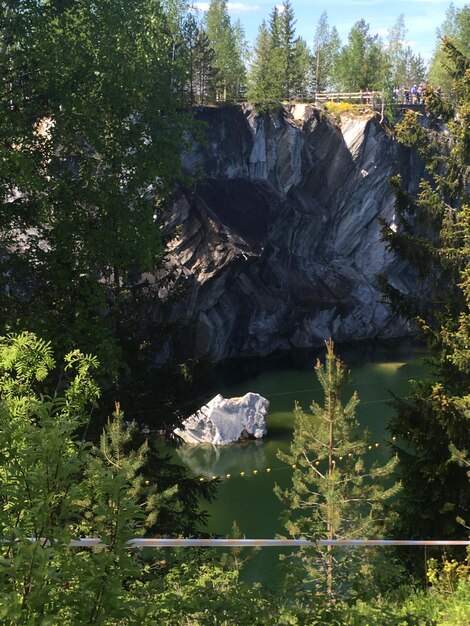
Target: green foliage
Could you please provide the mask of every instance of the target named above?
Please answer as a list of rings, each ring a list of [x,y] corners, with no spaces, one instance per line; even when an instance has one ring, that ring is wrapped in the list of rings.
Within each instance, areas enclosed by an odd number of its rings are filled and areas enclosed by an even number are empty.
[[[243,30],[239,22],[233,26],[230,19],[226,0],[211,0],[205,18],[205,27],[208,40],[214,52],[214,66],[217,70],[216,78],[217,82],[216,91],[216,101],[222,101],[240,98],[243,91],[245,79],[244,57],[245,41]]]
[[[327,14],[325,10],[320,17],[315,31],[313,45],[314,67],[316,91],[321,92],[325,91],[335,86],[338,60],[340,48],[340,40],[337,28],[329,26]]]
[[[390,591],[385,597],[379,597],[369,602],[359,601],[349,607],[343,607],[342,618],[342,624],[353,626],[360,626],[365,623],[380,626],[384,624],[392,626],[415,625],[444,626],[465,626],[470,620],[470,585],[468,559],[463,563],[444,558],[443,562],[439,563],[434,559],[430,559],[428,563],[428,580],[430,585],[424,590],[407,587],[402,587],[394,591]]]
[[[324,407],[312,402],[310,414],[304,413],[298,405],[295,410],[295,423],[293,440],[288,454],[279,452],[279,458],[293,467],[292,487],[284,490],[276,488],[276,493],[289,507],[285,515],[285,526],[290,535],[315,540],[319,539],[366,538],[372,534],[375,538],[384,524],[384,507],[387,501],[398,492],[398,484],[384,485],[396,466],[396,458],[392,459],[382,466],[366,463],[365,454],[369,447],[366,433],[362,432],[354,413],[359,400],[355,393],[343,407],[339,394],[347,376],[344,366],[334,354],[332,340],[326,342],[327,352],[325,366],[317,361],[316,374],[324,393]],[[371,555],[341,548],[339,553],[330,546],[303,549],[291,558],[298,561],[303,583],[322,593],[345,595],[357,592],[357,586],[371,575]]]
[[[405,45],[407,37],[407,32],[403,14],[401,14],[394,25],[389,31],[386,52],[385,62],[387,66],[387,79],[392,88],[400,88],[409,87],[415,84],[420,84],[426,80],[426,65],[424,60],[419,53],[414,53],[411,47]]]
[[[64,378],[68,378],[60,393],[44,397],[40,392],[55,365],[50,345],[30,334],[3,338],[0,344],[0,501],[0,620],[5,626],[62,623],[66,626],[82,624],[134,624],[144,619],[151,610],[155,587],[146,583],[147,574],[156,568],[155,561],[143,559],[137,551],[128,549],[128,540],[143,534],[147,528],[158,525],[159,510],[176,495],[177,486],[162,489],[157,478],[150,482],[144,472],[148,450],[146,444],[140,447],[132,446],[132,427],[125,426],[119,407],[103,432],[99,448],[87,443],[78,435],[89,422],[89,411],[96,403],[99,393],[91,375],[98,365],[96,359],[74,352],[66,358]],[[100,537],[105,546],[93,548],[69,548],[67,543],[82,536]]]
[[[339,596],[334,604],[321,594],[311,594],[311,578],[304,578],[301,584],[288,578],[286,586],[271,593],[256,584],[246,585],[240,577],[243,560],[238,552],[220,556],[213,551],[184,548],[161,552],[131,550],[126,542],[151,529],[155,535],[162,509],[178,495],[176,487],[163,488],[158,471],[150,481],[146,476],[147,444],[137,448],[133,442],[133,426],[125,424],[118,404],[104,431],[98,448],[77,435],[89,421],[88,410],[96,404],[99,393],[91,375],[97,366],[96,359],[73,352],[67,359],[68,382],[63,383],[60,395],[42,396],[40,390],[56,366],[50,345],[29,333],[0,340],[0,500],[0,621],[7,626],[99,624],[103,626],[119,626],[167,624],[177,626],[274,624],[296,626],[304,625],[421,624],[463,625],[468,623],[470,600],[469,564],[445,559],[442,565],[429,561],[427,594],[403,588],[384,597],[368,598],[369,558],[360,554],[361,568],[356,578],[358,597],[346,603]],[[355,454],[355,466],[362,464],[363,439],[350,435],[358,427],[354,418],[355,396],[343,407],[337,394],[346,374],[329,346],[326,366],[317,365],[317,374],[325,390],[325,408],[312,405],[321,422],[314,429],[309,418],[299,410],[298,419],[317,441],[317,454],[329,462],[321,480],[322,466],[304,462],[304,479],[314,467],[314,481],[301,480],[298,470],[315,447],[306,435],[293,441],[306,449],[294,457],[295,449],[283,459],[298,459],[293,489],[287,494],[291,501],[304,502],[314,514],[303,536],[325,536],[324,526],[329,514],[336,534],[342,530],[337,525],[342,513],[351,511],[351,505],[340,501],[348,489],[351,496],[361,495],[358,514],[341,525],[354,535],[354,518],[360,522],[358,528],[372,527],[366,515],[380,506],[387,494],[367,482],[361,469],[353,468],[352,475],[341,470],[340,452]],[[81,536],[100,537],[105,546],[93,548],[68,548],[68,542]],[[373,481],[386,475],[388,470],[377,467],[368,471]],[[320,438],[331,428],[333,418],[334,447]],[[304,567],[311,555],[301,553],[301,563]],[[339,557],[333,571],[340,567],[346,566]],[[302,525],[301,518],[288,523]],[[391,568],[381,562],[380,570]],[[351,485],[343,489],[341,480]],[[316,497],[324,493],[329,500]]]
[[[121,2],[111,1],[60,3],[36,1],[9,4],[2,23],[3,44],[0,56],[0,102],[2,170],[0,174],[0,244],[3,250],[0,262],[2,321],[3,332],[29,329],[53,342],[63,355],[77,346],[83,351],[97,350],[103,369],[116,374],[124,365],[142,335],[142,319],[137,312],[148,295],[158,299],[158,287],[141,280],[143,272],[153,272],[162,263],[163,245],[159,222],[168,194],[176,179],[183,132],[188,123],[177,112],[179,99],[172,86],[180,85],[183,66],[172,53],[174,41],[166,14],[157,0]]]
[[[434,590],[450,594],[455,592],[460,583],[470,583],[470,549],[467,549],[467,557],[465,561],[458,561],[455,559],[448,559],[445,555],[440,565],[436,558],[428,560],[427,579],[432,585]]]
[[[195,79],[199,96],[199,103],[203,105],[209,102],[215,101],[215,95],[218,71],[215,65],[215,52],[211,46],[206,31],[200,30],[197,37],[195,50],[196,70],[196,77]]]
[[[271,604],[258,585],[247,585],[241,582],[237,571],[229,569],[217,563],[215,556],[205,557],[203,563],[196,563],[186,555],[186,563],[171,569],[161,581],[161,585],[155,598],[154,611],[151,615],[164,620],[164,623],[173,626],[208,626],[214,624],[222,626],[237,626],[241,624],[265,626],[270,623],[277,623]]]
[[[274,73],[272,71],[272,52],[271,37],[265,21],[263,21],[259,29],[253,53],[253,58],[248,77],[248,87],[247,94],[249,101],[256,103],[263,103],[271,101],[279,101],[282,97],[282,92],[279,84],[275,79]]]
[[[436,47],[434,54],[431,60],[429,71],[429,78],[432,85],[441,87],[444,94],[448,95],[453,93],[453,89],[452,64],[441,45],[443,40],[447,38],[455,46],[460,50],[462,54],[468,56],[470,53],[470,6],[467,4],[460,8],[451,3],[446,12],[446,16],[444,22],[438,30],[438,35]]]
[[[295,42],[292,66],[290,70],[291,82],[290,92],[292,97],[303,102],[308,101],[311,96],[313,79],[312,72],[312,57],[307,44],[300,36]]]
[[[369,26],[363,18],[354,24],[348,36],[348,43],[342,48],[338,62],[338,74],[342,87],[347,91],[373,90],[381,88],[384,80],[384,57],[381,43],[377,36],[369,35]]]
[[[286,100],[293,96],[292,71],[294,67],[295,49],[295,25],[296,21],[293,8],[290,0],[284,0],[282,6],[282,10],[277,16],[277,23],[275,26],[276,36],[279,41],[279,76],[283,90],[283,96]]]
[[[312,76],[312,59],[307,43],[302,39],[295,36],[295,18],[292,6],[289,1],[284,1],[282,13],[276,5],[271,12],[269,25],[263,22],[259,30],[253,53],[252,61],[248,78],[248,98],[264,109],[272,108],[272,103],[285,99],[296,99],[305,100],[311,94]]]
[[[446,38],[443,43],[443,50],[447,56],[450,75],[454,77],[454,92],[458,100],[458,114],[430,88],[426,92],[428,122],[424,126],[417,115],[409,112],[397,127],[398,138],[407,145],[416,147],[426,165],[427,177],[421,184],[417,197],[410,197],[400,186],[400,180],[392,180],[396,193],[397,230],[384,225],[383,234],[388,246],[401,260],[405,260],[426,289],[411,293],[403,293],[384,281],[384,291],[394,311],[415,321],[431,351],[432,378],[415,384],[409,398],[403,400],[395,398],[393,402],[396,412],[390,423],[390,430],[401,442],[395,447],[400,459],[400,473],[404,486],[399,508],[399,522],[395,530],[399,537],[416,536],[426,538],[461,537],[464,531],[459,523],[469,518],[470,500],[466,452],[469,448],[470,367],[468,350],[469,306],[468,269],[469,265],[468,170],[470,161],[468,112],[470,100],[468,59]],[[443,122],[447,123],[447,132],[443,133]]]

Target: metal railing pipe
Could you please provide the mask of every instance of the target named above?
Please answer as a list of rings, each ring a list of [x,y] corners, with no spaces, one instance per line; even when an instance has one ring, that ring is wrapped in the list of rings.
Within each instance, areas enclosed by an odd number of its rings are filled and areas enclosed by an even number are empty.
[[[470,546],[470,540],[403,540],[381,539],[366,540],[352,539],[340,539],[332,540],[322,539],[315,541],[303,539],[235,539],[165,538],[137,538],[128,541],[129,548],[138,548],[195,547],[280,547],[337,546],[363,547],[384,546]],[[69,542],[68,547],[104,547],[108,545],[99,538],[80,538]],[[31,541],[41,541],[46,544],[45,540],[30,538]]]

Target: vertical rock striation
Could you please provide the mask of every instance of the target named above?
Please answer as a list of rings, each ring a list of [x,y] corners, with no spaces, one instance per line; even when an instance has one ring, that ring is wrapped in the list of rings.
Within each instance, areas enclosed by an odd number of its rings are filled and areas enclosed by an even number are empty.
[[[386,251],[380,240],[379,216],[394,222],[394,198],[388,182],[390,175],[400,173],[406,186],[415,191],[423,169],[416,155],[396,143],[374,115],[342,117],[339,123],[312,106],[296,105],[272,114],[261,115],[248,105],[244,107],[205,108],[197,113],[204,126],[205,139],[183,156],[183,170],[197,181],[191,189],[181,190],[175,200],[168,226],[169,233],[179,224],[176,235],[168,246],[179,284],[184,284],[185,297],[171,308],[170,319],[184,319],[188,329],[180,346],[181,357],[196,357],[209,353],[216,359],[244,355],[265,355],[279,349],[316,346],[329,336],[338,341],[400,336],[412,331],[403,321],[394,317],[382,303],[375,276],[384,271],[398,287],[413,288],[412,274]]]

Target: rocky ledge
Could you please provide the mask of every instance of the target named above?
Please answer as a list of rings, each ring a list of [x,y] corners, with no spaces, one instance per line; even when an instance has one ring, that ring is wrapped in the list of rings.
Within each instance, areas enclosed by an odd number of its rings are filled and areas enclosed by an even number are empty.
[[[326,337],[341,341],[402,336],[410,333],[412,328],[392,314],[382,302],[375,275],[384,272],[395,286],[406,290],[415,288],[414,276],[385,249],[380,236],[380,217],[394,224],[394,200],[388,177],[399,172],[407,189],[416,191],[423,168],[415,153],[399,145],[375,115],[343,116],[339,121],[311,106],[295,105],[271,114],[258,114],[252,106],[199,109],[197,116],[203,124],[205,139],[183,156],[183,170],[197,181],[190,189],[181,189],[174,202],[167,229],[175,234],[169,244],[169,258],[176,271],[176,284],[184,289],[184,297],[172,306],[166,321],[184,320],[186,331],[179,334],[179,344],[170,348],[181,359],[209,354],[216,360],[241,355],[265,355],[277,350],[320,345]]]

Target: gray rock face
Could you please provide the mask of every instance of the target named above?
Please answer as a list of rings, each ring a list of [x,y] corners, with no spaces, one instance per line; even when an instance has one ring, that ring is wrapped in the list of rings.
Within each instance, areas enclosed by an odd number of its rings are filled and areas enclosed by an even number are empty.
[[[194,414],[184,420],[182,429],[178,428],[173,431],[186,442],[191,444],[208,443],[215,445],[228,445],[244,439],[260,439],[267,434],[265,420],[269,405],[269,401],[258,394],[250,392],[241,397],[225,399],[220,393],[216,396]]]
[[[380,240],[379,217],[394,223],[394,199],[388,180],[396,172],[410,191],[416,190],[423,169],[417,156],[395,142],[374,116],[343,117],[340,124],[313,107],[300,104],[275,114],[259,116],[250,106],[202,109],[198,115],[205,124],[206,141],[183,156],[184,171],[200,180],[191,190],[182,191],[175,200],[167,232],[180,225],[169,245],[170,259],[176,270],[178,284],[184,286],[185,296],[170,309],[170,320],[185,319],[188,331],[174,351],[183,358],[211,354],[216,360],[241,355],[265,355],[279,349],[320,345],[328,336],[340,341],[403,336],[412,330],[383,305],[376,281],[377,273],[386,273],[396,286],[413,288],[412,274],[389,254]]]

